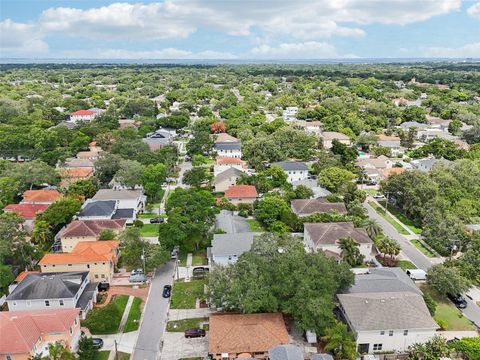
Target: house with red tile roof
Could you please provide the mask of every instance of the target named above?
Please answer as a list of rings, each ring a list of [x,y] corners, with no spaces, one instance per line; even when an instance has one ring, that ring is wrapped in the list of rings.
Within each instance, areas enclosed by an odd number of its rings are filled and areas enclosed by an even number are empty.
[[[225,198],[234,204],[245,203],[250,204],[254,202],[258,198],[258,194],[254,185],[232,185],[224,192]]]
[[[60,178],[61,176],[61,181],[60,186],[66,188],[73,183],[77,181],[83,180],[87,180],[92,177],[94,172],[94,168],[79,167],[77,168],[64,168],[59,170]]]
[[[39,204],[51,204],[61,198],[62,194],[58,190],[52,189],[42,189],[40,190],[28,190],[23,193],[23,199],[20,203]]]
[[[125,229],[126,223],[126,219],[106,219],[104,220],[75,220],[70,223],[57,235],[60,239],[62,247],[62,251],[65,253],[71,252],[79,242],[92,241],[97,241],[100,235],[103,230],[111,230],[118,234]]]
[[[247,167],[246,162],[240,159],[241,158],[227,157],[217,157],[216,162],[214,166],[214,176],[216,176],[221,173],[231,168],[234,168],[243,172],[247,172]]]
[[[89,277],[91,282],[109,282],[112,280],[115,266],[117,263],[119,255],[119,242],[114,240],[95,241],[79,242],[75,247],[71,253],[57,253],[47,254],[38,262],[42,273],[46,272],[50,273],[72,271],[89,271]]]
[[[6,212],[15,213],[19,216],[24,219],[23,226],[27,231],[31,231],[33,228],[35,216],[37,213],[41,213],[46,210],[49,206],[49,204],[39,204],[21,203],[19,204],[10,204],[6,206],[3,210]]]
[[[99,113],[93,110],[78,110],[78,111],[70,113],[70,121],[75,122],[81,121],[85,121],[89,122],[95,119],[96,115],[97,117]]]
[[[44,357],[49,355],[48,348],[49,344],[53,344],[58,341],[62,342],[67,348],[73,352],[77,351],[78,347],[78,343],[81,335],[79,313],[79,309],[56,309],[25,311],[5,312],[0,312],[0,358],[8,360],[26,360],[36,355],[40,355]]]

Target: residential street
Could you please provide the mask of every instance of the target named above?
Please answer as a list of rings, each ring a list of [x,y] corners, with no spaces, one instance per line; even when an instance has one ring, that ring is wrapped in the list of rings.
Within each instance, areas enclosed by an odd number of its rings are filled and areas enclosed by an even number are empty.
[[[157,360],[160,355],[160,348],[166,325],[169,300],[162,297],[163,286],[167,284],[172,284],[174,272],[175,262],[170,260],[166,265],[156,270],[155,276],[152,281],[149,296],[144,311],[137,341],[133,355],[133,360]]]

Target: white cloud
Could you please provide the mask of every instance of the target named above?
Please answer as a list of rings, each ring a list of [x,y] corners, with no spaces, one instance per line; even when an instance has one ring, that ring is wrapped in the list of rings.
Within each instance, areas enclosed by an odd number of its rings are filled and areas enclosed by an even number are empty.
[[[265,59],[312,59],[335,58],[341,57],[338,53],[335,47],[330,44],[323,42],[307,41],[309,42],[293,43],[283,43],[275,47],[267,45],[261,45],[254,48],[249,52],[254,58]]]
[[[467,11],[468,15],[474,18],[480,19],[480,2],[478,2],[468,8]]]
[[[429,47],[422,49],[423,56],[430,57],[456,58],[464,58],[469,57],[476,58],[480,58],[480,42],[465,44],[458,47]]]
[[[29,55],[41,55],[48,52],[48,46],[42,39],[42,34],[38,30],[35,25],[23,23],[19,23],[13,22],[10,18],[0,22],[0,51],[4,56],[15,57],[19,57]]]
[[[163,48],[165,49],[140,51],[121,49],[93,49],[88,51],[76,50],[63,52],[61,57],[72,58],[106,59],[236,59],[235,55],[228,53],[206,50],[208,51],[194,52],[173,48]]]

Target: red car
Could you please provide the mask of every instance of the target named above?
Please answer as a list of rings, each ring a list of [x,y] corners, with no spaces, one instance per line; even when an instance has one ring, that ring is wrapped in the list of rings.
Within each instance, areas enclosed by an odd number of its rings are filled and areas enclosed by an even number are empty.
[[[189,329],[185,330],[184,334],[185,338],[189,338],[204,337],[206,334],[205,330],[197,328],[191,328],[193,329]]]

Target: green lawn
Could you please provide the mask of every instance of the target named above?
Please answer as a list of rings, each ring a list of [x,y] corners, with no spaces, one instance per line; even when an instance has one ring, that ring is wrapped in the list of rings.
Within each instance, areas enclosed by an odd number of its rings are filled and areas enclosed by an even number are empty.
[[[411,240],[411,243],[419,250],[425,255],[428,257],[434,257],[434,254],[427,248],[418,240]]]
[[[417,267],[411,262],[407,260],[400,260],[398,263],[398,267],[399,267],[405,270],[410,269],[417,269]]]
[[[203,265],[207,265],[208,263],[208,259],[207,259],[205,250],[201,250],[193,253],[192,261],[192,265],[194,266]]]
[[[199,328],[201,323],[203,323],[208,322],[208,318],[192,318],[190,319],[186,319],[175,321],[169,321],[167,324],[167,331],[170,332],[183,332],[188,329],[193,328]]]
[[[443,296],[433,289],[426,284],[422,284],[421,287],[422,291],[431,295],[433,299],[437,302],[437,306],[436,311],[434,317],[435,321],[445,330],[450,331],[466,331],[475,330],[475,326],[465,317],[463,315],[461,311],[454,306],[447,298]]]
[[[125,309],[129,297],[125,295],[118,295],[113,298],[107,306],[94,309],[90,312],[85,320],[81,322],[81,325],[88,328],[92,334],[114,334],[118,332],[119,325]]]
[[[145,224],[140,228],[141,236],[146,237],[158,237],[159,235],[159,224]]]
[[[183,251],[181,248],[178,258],[179,262],[179,266],[186,266],[186,262],[187,256],[188,255],[187,251]]]
[[[131,356],[131,354],[126,353],[122,352],[118,352],[118,360],[129,360]]]
[[[400,234],[405,235],[409,235],[409,232],[405,229],[398,223],[389,215],[385,212],[385,209],[384,209],[375,202],[369,200],[368,204],[374,208],[379,215],[380,215],[392,225]]]
[[[158,214],[150,213],[143,213],[138,215],[138,218],[146,219],[155,218],[159,216]]]
[[[110,351],[106,350],[108,351],[100,351],[98,352],[96,358],[95,356],[95,360],[108,360],[109,354],[110,356]]]
[[[175,309],[194,309],[196,304],[196,299],[198,298],[203,299],[205,295],[204,294],[204,288],[205,280],[191,280],[190,282],[176,281],[174,284],[172,293],[171,304],[170,308]]]
[[[388,209],[390,213],[391,213],[399,220],[405,225],[413,232],[418,235],[422,233],[422,229],[419,227],[415,226],[414,222],[408,218],[402,213],[392,206]]]
[[[124,331],[125,333],[133,331],[138,330],[141,316],[141,306],[142,300],[139,298],[135,297],[132,304],[125,326]]]
[[[367,194],[372,196],[378,193],[378,190],[374,189],[363,189],[363,191],[367,193]]]
[[[248,223],[250,227],[250,231],[255,232],[264,232],[265,230],[258,220],[254,219],[247,219],[247,223]]]

